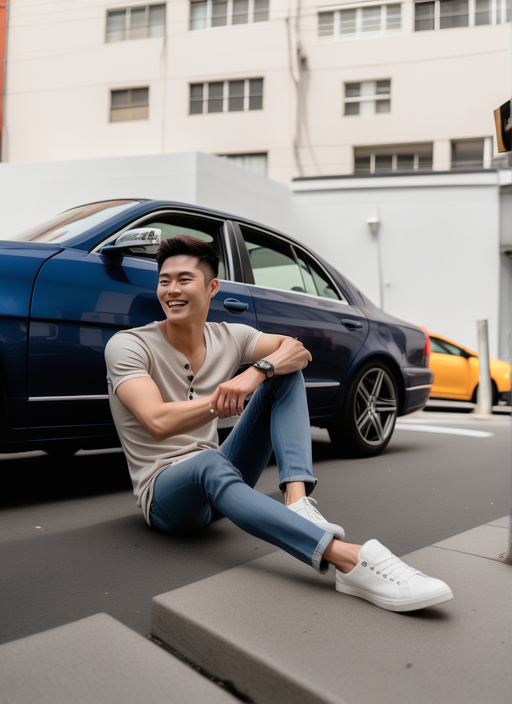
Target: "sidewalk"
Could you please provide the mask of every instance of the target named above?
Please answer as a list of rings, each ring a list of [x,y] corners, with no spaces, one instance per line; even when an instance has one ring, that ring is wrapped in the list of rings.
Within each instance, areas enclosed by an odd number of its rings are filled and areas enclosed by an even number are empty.
[[[403,557],[404,561],[450,584],[455,599],[438,607],[402,614],[384,611],[363,600],[334,592],[334,571],[325,578],[285,554],[275,553],[224,573],[155,598],[153,610],[153,633],[168,645],[219,678],[233,683],[238,691],[257,704],[431,704],[509,704],[512,694],[512,567],[498,561],[498,556],[507,549],[508,518],[500,519]]]
[[[508,517],[479,527],[403,557],[406,562],[448,582],[456,598],[440,606],[403,614],[384,611],[364,601],[334,591],[334,570],[324,577],[280,551],[153,599],[152,634],[194,666],[228,685],[228,691],[104,613],[0,646],[0,704],[138,704],[142,702],[176,702],[181,704],[248,701],[257,704],[509,704],[512,694],[512,567],[498,560],[507,547]],[[239,693],[237,700],[229,690]]]

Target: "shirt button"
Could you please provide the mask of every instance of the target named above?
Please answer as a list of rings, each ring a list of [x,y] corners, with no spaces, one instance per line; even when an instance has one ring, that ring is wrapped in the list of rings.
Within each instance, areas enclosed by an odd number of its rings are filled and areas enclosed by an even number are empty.
[[[189,364],[185,364],[184,367],[184,368],[188,370],[189,368],[190,370],[190,366]]]
[[[193,393],[194,391],[194,390],[191,386],[190,388],[190,392]]]
[[[191,394],[189,397],[190,400],[193,400],[193,396]]]
[[[190,382],[194,380],[192,379],[195,378],[191,375],[187,377],[187,378]]]

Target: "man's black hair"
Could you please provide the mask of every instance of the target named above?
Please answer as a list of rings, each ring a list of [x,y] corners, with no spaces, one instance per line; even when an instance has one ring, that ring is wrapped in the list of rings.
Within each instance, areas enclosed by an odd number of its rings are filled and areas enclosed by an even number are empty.
[[[156,258],[159,274],[165,260],[170,257],[178,255],[186,255],[199,258],[197,266],[202,269],[205,275],[205,282],[207,283],[218,276],[219,258],[213,246],[210,244],[198,238],[184,234],[178,234],[173,237],[162,241],[157,252]]]

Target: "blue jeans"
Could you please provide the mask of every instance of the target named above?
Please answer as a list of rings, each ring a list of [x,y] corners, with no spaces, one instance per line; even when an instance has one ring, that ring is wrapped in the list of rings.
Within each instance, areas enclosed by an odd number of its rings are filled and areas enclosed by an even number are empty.
[[[277,376],[257,389],[232,432],[218,450],[205,450],[188,459],[180,460],[160,471],[154,481],[150,516],[151,526],[169,533],[201,529],[212,521],[212,506],[245,531],[277,546],[323,573],[327,570],[328,565],[322,558],[325,549],[333,539],[333,535],[300,516],[273,499],[256,491],[254,487],[266,466],[274,448],[279,474],[279,486],[283,492],[288,482],[304,481],[309,495],[318,481],[313,477],[309,420],[304,381],[300,371],[287,375]]]

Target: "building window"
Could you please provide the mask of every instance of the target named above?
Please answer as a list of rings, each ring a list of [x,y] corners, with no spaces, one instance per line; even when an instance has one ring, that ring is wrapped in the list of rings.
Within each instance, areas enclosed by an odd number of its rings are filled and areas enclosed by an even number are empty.
[[[487,168],[491,167],[492,151],[492,136],[487,138],[473,139],[455,140],[451,142],[451,169],[464,169]]]
[[[267,153],[250,153],[248,154],[232,154],[220,155],[224,158],[234,164],[251,172],[264,176],[266,176],[267,168]]]
[[[389,113],[391,104],[391,80],[384,80],[368,81],[356,83],[345,83],[344,114],[346,116],[361,115],[365,116],[383,113]]]
[[[166,12],[166,4],[158,4],[132,7],[121,9],[107,10],[107,15],[106,42],[115,42],[127,40],[162,36],[165,34]]]
[[[190,0],[190,30],[208,29],[214,27],[219,27],[255,23],[268,21],[269,11],[269,0]]]
[[[345,9],[341,8],[326,12],[319,12],[318,17],[318,37],[323,38],[334,38],[338,39],[361,38],[369,35],[395,33],[401,31],[401,4],[389,4],[387,5],[367,5]]]
[[[390,145],[354,148],[354,174],[367,174],[393,172],[406,172],[432,169],[432,143],[420,144]]]
[[[190,114],[258,110],[263,109],[263,78],[251,79],[190,84]]]
[[[110,122],[147,119],[149,112],[149,88],[139,88],[111,91],[111,97]]]
[[[415,31],[439,30],[440,29],[506,23],[512,20],[512,3],[508,0],[431,0],[427,2],[416,2],[415,7]]]

